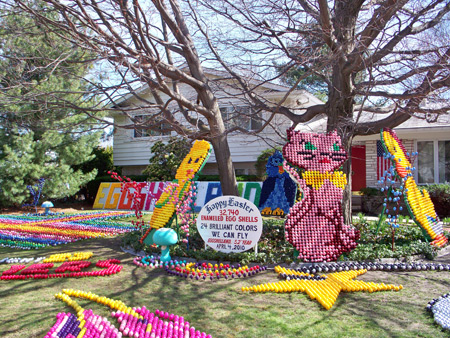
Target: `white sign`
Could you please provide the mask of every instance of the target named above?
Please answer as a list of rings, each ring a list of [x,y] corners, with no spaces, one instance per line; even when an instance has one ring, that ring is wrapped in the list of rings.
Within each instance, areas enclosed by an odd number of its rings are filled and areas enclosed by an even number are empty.
[[[243,252],[248,250],[255,246],[260,238],[262,231],[262,217],[260,212],[256,206],[251,202],[241,197],[231,196],[222,196],[209,201],[201,210],[197,218],[197,228],[202,238],[206,244],[215,250],[226,253],[233,252]]]

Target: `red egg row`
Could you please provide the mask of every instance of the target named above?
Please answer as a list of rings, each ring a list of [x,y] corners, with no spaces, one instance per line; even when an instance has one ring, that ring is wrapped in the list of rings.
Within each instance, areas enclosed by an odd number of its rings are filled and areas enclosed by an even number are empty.
[[[31,278],[37,279],[58,278],[83,277],[100,276],[106,276],[115,274],[121,271],[122,267],[120,264],[120,260],[114,259],[107,259],[109,260],[98,261],[96,266],[104,269],[95,271],[83,272],[82,271],[66,273],[57,273],[49,274],[49,268],[53,267],[53,263],[48,263],[34,264],[25,269],[25,265],[13,265],[10,269],[3,272],[0,278],[2,280],[30,279]],[[60,271],[66,271],[71,269],[80,270],[89,266],[92,262],[80,261],[75,261],[71,262],[64,262],[59,268],[55,269],[55,272]],[[24,270],[19,274],[15,274],[21,270]],[[62,269],[65,264],[67,265]]]

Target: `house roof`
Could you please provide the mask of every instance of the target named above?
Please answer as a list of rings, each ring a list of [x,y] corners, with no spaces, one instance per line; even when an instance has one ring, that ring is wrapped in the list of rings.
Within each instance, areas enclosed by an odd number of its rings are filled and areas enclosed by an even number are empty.
[[[251,79],[247,79],[249,83],[253,85],[258,87],[260,91],[265,92],[265,95],[269,94],[270,96],[274,97],[278,96],[282,93],[286,93],[290,88],[289,86],[282,85],[269,82],[265,82],[261,84],[259,81]],[[116,107],[131,99],[136,95],[144,95],[148,93],[149,89],[148,84],[144,84],[136,89],[134,89],[134,93],[129,92],[121,95],[114,99],[114,104],[110,105],[110,109]],[[228,83],[234,80],[228,72],[220,70],[209,68],[203,68],[203,69],[210,80],[219,82]],[[308,97],[309,102],[310,100],[319,101],[315,103],[320,103],[320,100],[310,93],[305,90],[295,90],[290,94],[293,96],[303,96]],[[179,68],[183,71],[189,72],[187,66],[183,66]]]
[[[413,116],[405,122],[394,128],[394,129],[400,137],[411,137],[414,139],[422,138],[423,139],[436,137],[439,138],[445,137],[450,140],[450,115],[439,115],[437,119],[432,121],[427,120],[426,116]],[[321,133],[326,132],[326,127],[327,119],[325,115],[320,115],[305,124],[298,125],[296,129],[305,132],[315,132]],[[369,112],[367,112],[361,116],[360,121],[363,122],[379,120],[387,116],[382,114],[376,114]],[[355,140],[361,140],[378,139],[380,135],[376,134],[375,135],[361,136],[355,137]],[[355,120],[357,116],[357,113],[355,113]]]

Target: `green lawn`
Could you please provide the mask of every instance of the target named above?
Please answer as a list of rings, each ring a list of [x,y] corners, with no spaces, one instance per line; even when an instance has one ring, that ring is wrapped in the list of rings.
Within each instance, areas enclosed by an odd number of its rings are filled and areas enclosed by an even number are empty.
[[[93,251],[95,256],[90,259],[94,264],[98,259],[119,258],[124,268],[119,274],[107,277],[75,278],[44,280],[0,281],[0,336],[4,338],[33,337],[43,337],[55,322],[55,317],[58,312],[74,311],[63,303],[54,299],[54,294],[65,288],[78,289],[121,300],[128,306],[145,306],[151,310],[159,309],[185,317],[195,328],[210,334],[214,337],[271,337],[448,337],[448,332],[444,332],[434,324],[432,317],[424,310],[430,300],[448,292],[450,288],[450,272],[400,272],[394,273],[370,271],[357,279],[394,284],[402,284],[405,288],[399,292],[359,293],[342,293],[332,309],[327,311],[305,294],[298,293],[286,294],[247,294],[240,291],[241,287],[277,280],[274,271],[263,272],[250,279],[210,282],[187,281],[167,275],[162,271],[139,268],[132,263],[132,256],[121,251],[119,247],[120,238],[81,241],[64,246],[36,250],[24,251],[0,247],[0,259],[7,257],[27,257],[48,256],[55,253],[83,251]],[[85,308],[92,308],[95,313],[107,316],[113,323],[118,324],[108,313],[108,308],[85,300],[77,300]],[[1,264],[0,271],[8,269],[9,265]]]

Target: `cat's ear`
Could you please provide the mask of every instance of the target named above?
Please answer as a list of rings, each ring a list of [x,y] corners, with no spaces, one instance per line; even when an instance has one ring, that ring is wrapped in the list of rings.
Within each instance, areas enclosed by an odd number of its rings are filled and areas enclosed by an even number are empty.
[[[331,138],[336,140],[338,144],[341,144],[342,142],[341,138],[336,129],[334,130],[333,130],[327,133],[327,136]]]
[[[338,136],[337,131],[335,128],[334,130],[333,130],[329,132],[328,133],[329,136],[337,137]]]
[[[294,133],[295,132],[294,127],[291,127],[287,129],[287,132],[286,130],[288,140],[291,140],[291,138]]]

